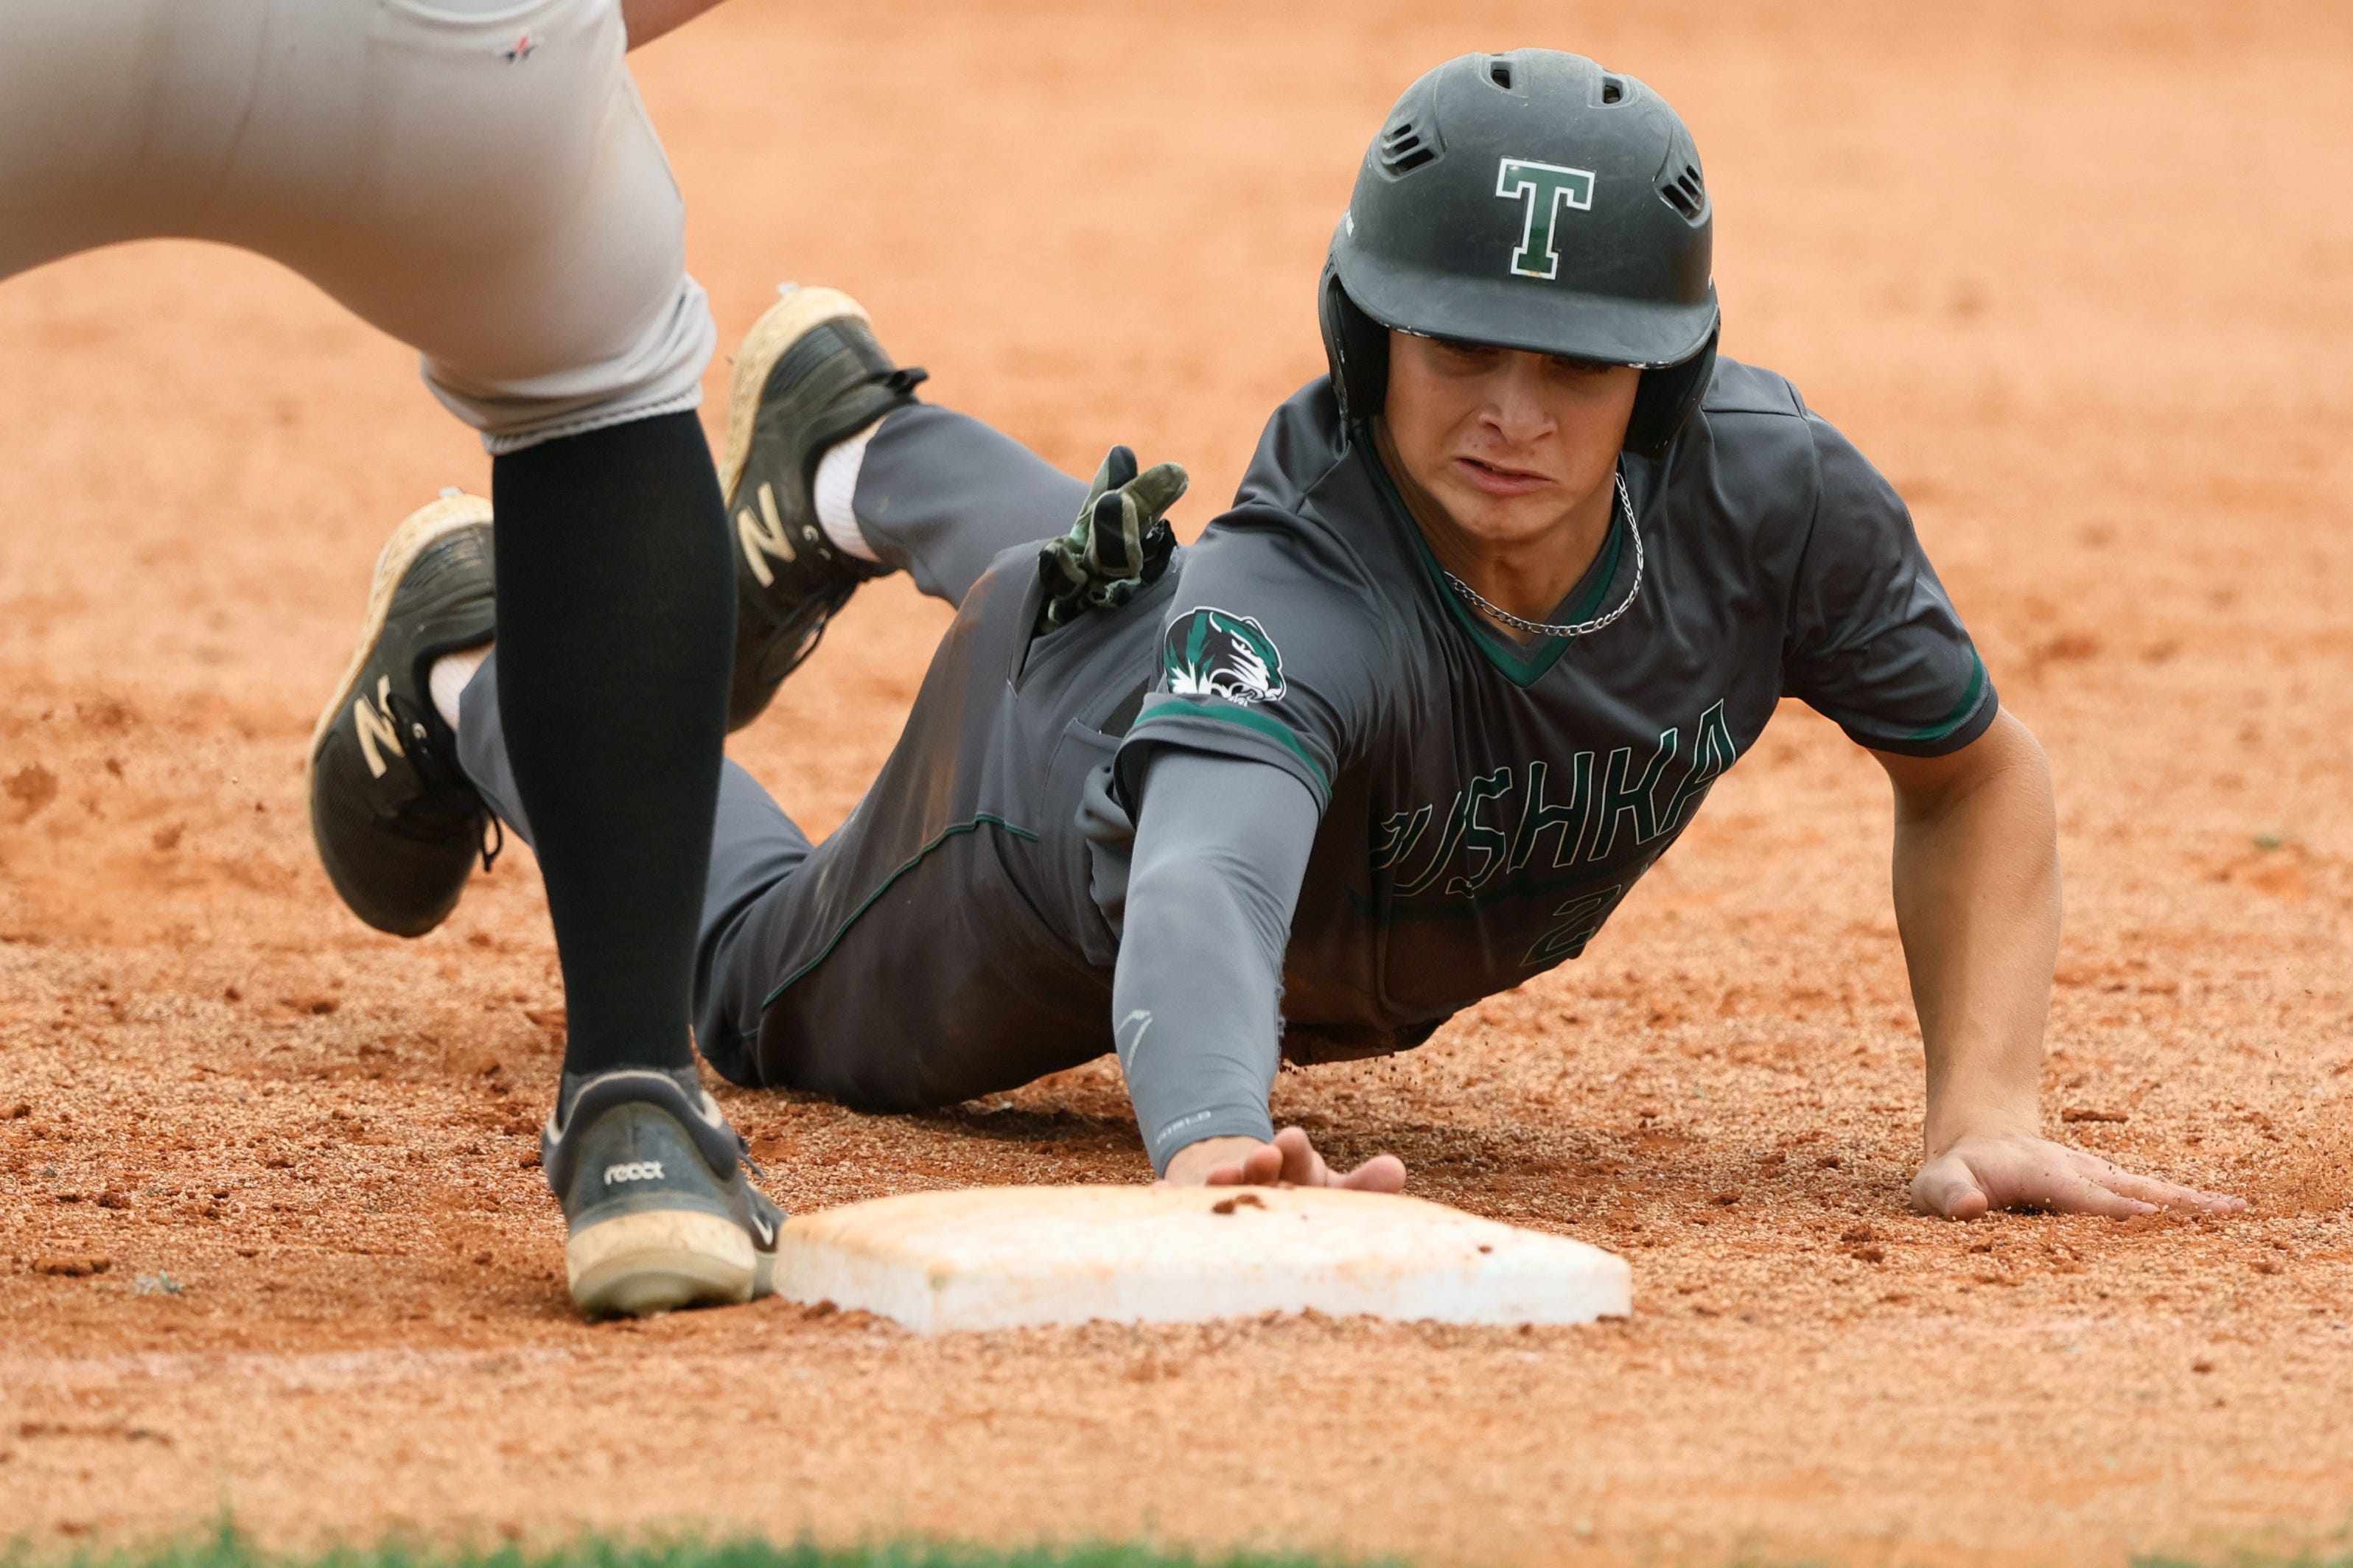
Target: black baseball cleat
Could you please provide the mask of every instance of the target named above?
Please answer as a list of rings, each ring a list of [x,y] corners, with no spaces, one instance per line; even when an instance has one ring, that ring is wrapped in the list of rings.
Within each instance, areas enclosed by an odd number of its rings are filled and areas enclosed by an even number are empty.
[[[764,711],[782,680],[815,649],[828,619],[845,605],[860,583],[889,570],[844,554],[832,545],[817,521],[812,492],[815,472],[826,448],[915,400],[913,387],[927,377],[923,369],[901,369],[878,344],[864,309],[839,289],[789,286],[747,333],[735,357],[730,392],[727,441],[720,477],[737,542],[737,636],[727,728],[741,729]]]
[[[627,1068],[570,1081],[542,1134],[543,1167],[568,1220],[567,1273],[574,1301],[586,1316],[643,1315],[696,1306],[739,1303],[771,1295],[784,1211],[751,1184],[745,1169],[744,1144],[690,1069],[678,1073]]]
[[[398,526],[378,558],[358,650],[312,736],[307,776],[312,837],[330,879],[347,906],[371,927],[400,936],[420,936],[444,921],[460,897],[491,822],[486,805],[456,764],[456,735],[434,710],[428,689],[430,666],[442,655],[488,644],[496,634],[491,502],[454,492],[412,514]]]

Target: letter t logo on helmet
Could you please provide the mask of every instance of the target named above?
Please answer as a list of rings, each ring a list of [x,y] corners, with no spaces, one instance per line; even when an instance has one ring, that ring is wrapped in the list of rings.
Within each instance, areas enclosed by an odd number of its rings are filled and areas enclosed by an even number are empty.
[[[1519,199],[1526,203],[1522,241],[1510,258],[1509,270],[1514,274],[1548,280],[1557,278],[1560,258],[1556,245],[1555,227],[1562,205],[1579,211],[1591,209],[1595,176],[1593,172],[1506,156],[1500,159],[1496,196],[1506,199]]]

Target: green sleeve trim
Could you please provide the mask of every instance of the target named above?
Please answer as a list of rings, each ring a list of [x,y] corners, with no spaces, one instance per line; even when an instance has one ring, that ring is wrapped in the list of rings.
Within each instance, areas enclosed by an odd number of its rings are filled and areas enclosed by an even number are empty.
[[[788,989],[820,964],[843,940],[854,925],[900,878],[911,871],[950,837],[976,832],[982,825],[995,827],[1024,841],[1037,842],[1039,835],[990,814],[981,812],[969,821],[948,826],[916,851],[913,857],[884,877],[871,893],[853,910],[814,957],[783,979],[762,1000],[763,1010],[776,1002]]]
[[[1932,743],[1947,738],[1968,720],[1978,707],[1988,681],[1988,674],[1981,658],[1972,647],[1972,674],[1965,692],[1956,706],[1936,724],[1900,737],[1902,743]]]
[[[1148,700],[1145,710],[1130,731],[1131,735],[1153,722],[1200,717],[1235,724],[1277,740],[1298,757],[1309,772],[1319,795],[1327,802],[1332,792],[1328,773],[1293,731],[1276,720],[1239,707],[1212,707],[1184,698],[1159,693]]]

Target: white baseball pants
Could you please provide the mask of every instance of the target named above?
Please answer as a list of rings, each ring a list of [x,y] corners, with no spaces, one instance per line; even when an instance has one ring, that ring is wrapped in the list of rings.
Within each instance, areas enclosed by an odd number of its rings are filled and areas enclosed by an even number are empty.
[[[87,248],[142,237],[187,237],[242,247],[286,264],[371,323],[420,351],[427,385],[496,452],[694,405],[715,336],[703,293],[683,269],[682,202],[625,66],[626,35],[616,0],[0,0],[0,279]]]

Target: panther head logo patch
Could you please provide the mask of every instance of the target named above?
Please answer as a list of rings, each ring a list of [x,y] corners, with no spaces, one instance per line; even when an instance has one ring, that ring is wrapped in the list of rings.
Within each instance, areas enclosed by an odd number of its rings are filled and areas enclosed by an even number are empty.
[[[1172,696],[1216,698],[1243,706],[1282,699],[1285,689],[1279,649],[1256,619],[1203,605],[1182,616],[1169,628],[1164,647],[1164,673]]]

